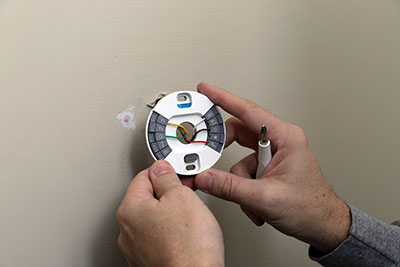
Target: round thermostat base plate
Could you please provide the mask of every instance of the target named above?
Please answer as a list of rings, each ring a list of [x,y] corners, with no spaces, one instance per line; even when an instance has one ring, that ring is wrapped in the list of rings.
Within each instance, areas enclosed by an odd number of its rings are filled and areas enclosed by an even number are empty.
[[[213,166],[220,157],[225,143],[225,125],[221,115],[218,109],[208,97],[197,92],[191,91],[179,91],[170,94],[162,98],[155,106],[150,113],[146,125],[146,140],[149,151],[155,160],[165,160],[170,163],[178,174],[185,175],[195,175]],[[181,135],[177,125],[186,125],[189,133],[186,137]]]

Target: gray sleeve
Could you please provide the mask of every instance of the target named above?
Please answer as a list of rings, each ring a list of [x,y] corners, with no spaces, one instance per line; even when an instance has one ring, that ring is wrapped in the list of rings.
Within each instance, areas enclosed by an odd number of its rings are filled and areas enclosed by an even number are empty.
[[[400,220],[392,224],[394,225],[387,224],[365,213],[350,205],[349,205],[352,217],[352,224],[348,238],[344,241],[334,250],[327,254],[323,254],[313,247],[309,247],[309,254],[310,258],[324,266],[336,267],[353,266],[359,266],[400,267]]]

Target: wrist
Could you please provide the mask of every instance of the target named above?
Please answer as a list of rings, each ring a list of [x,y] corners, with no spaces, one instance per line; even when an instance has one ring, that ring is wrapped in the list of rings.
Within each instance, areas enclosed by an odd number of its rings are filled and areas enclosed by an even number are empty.
[[[322,220],[321,234],[320,238],[316,241],[309,244],[316,248],[320,251],[324,253],[328,253],[332,251],[337,247],[345,240],[346,240],[349,234],[351,225],[351,215],[349,207],[341,200],[335,196],[332,201],[331,207],[327,209],[329,209],[328,214],[324,220]]]
[[[194,253],[191,253],[191,255],[188,254],[182,257],[174,257],[171,262],[171,264],[167,264],[167,266],[171,266],[176,267],[176,266],[183,267],[223,267],[224,265],[224,256],[222,255],[217,255],[217,253],[215,253],[208,251],[198,251]]]

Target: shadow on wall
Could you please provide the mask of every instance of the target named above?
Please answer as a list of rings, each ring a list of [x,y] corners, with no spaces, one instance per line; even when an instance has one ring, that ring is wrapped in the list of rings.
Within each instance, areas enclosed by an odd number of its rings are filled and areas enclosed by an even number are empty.
[[[146,143],[145,136],[145,122],[140,122],[139,120],[139,125],[143,125],[138,132],[131,145],[129,157],[131,177],[133,177],[139,172],[151,166],[154,162],[154,160],[150,154]]]
[[[236,267],[237,266],[257,266],[269,264],[268,260],[273,257],[273,252],[264,250],[266,242],[270,242],[269,231],[265,228],[266,226],[260,227],[256,226],[246,217],[237,204],[233,203],[213,197],[208,197],[206,201],[207,205],[217,219],[223,232],[225,248],[225,261],[226,266]]]
[[[119,227],[116,220],[115,215],[116,211],[118,207],[119,203],[119,199],[114,203],[118,203],[111,206],[110,210],[101,221],[101,225],[97,229],[93,242],[92,257],[92,261],[91,266],[102,267],[108,267],[112,266],[117,267],[124,267],[128,266],[126,261],[123,255],[120,251],[117,244],[117,239],[119,232]]]
[[[92,262],[91,266],[100,267],[124,267],[128,266],[126,261],[123,255],[120,251],[117,244],[117,240],[119,233],[119,227],[116,218],[116,212],[125,192],[125,185],[121,185],[120,194],[115,194],[113,201],[105,210],[107,210],[106,214],[99,224],[100,224],[96,232],[92,247]],[[126,186],[135,175],[143,169],[148,167],[153,161],[147,149],[144,139],[144,129],[138,129],[131,141],[129,157],[129,162],[130,170],[128,175],[126,176],[127,180]]]

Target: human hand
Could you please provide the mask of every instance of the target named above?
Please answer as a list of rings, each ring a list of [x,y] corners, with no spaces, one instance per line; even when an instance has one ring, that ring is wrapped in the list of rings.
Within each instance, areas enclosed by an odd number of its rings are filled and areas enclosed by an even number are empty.
[[[251,101],[234,95],[221,89],[201,82],[198,86],[198,91],[208,96],[211,100],[236,118],[230,118],[226,123],[227,134],[226,141],[226,147],[235,141],[241,145],[257,151],[258,147],[258,135],[262,125],[266,125],[268,129],[268,138],[271,142],[273,157],[266,169],[261,179],[251,179],[255,175],[257,167],[257,154],[254,153],[246,157],[232,167],[230,172],[214,169],[207,170],[195,177],[194,183],[197,188],[212,195],[238,203],[249,218],[257,225],[262,225],[265,221],[281,232],[310,244],[323,252],[329,252],[338,246],[348,235],[351,223],[349,207],[335,195],[325,180],[314,154],[302,129],[297,126],[282,121],[274,115]]]
[[[118,238],[118,245],[125,256],[130,266],[224,266],[224,250],[222,232],[215,218],[209,210],[192,190],[181,183],[171,166],[165,161],[157,161],[149,168],[139,173],[129,185],[117,213],[117,218],[120,225],[120,234]]]

